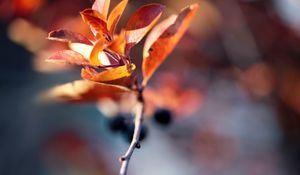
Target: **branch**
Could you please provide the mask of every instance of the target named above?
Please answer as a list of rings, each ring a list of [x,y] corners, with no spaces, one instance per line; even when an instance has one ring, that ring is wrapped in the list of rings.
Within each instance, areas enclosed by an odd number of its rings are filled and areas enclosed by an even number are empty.
[[[135,125],[133,137],[130,145],[127,151],[120,159],[121,162],[120,175],[126,175],[127,173],[129,162],[132,155],[135,149],[140,147],[139,140],[142,125],[143,115],[144,102],[141,91],[140,93],[139,91],[138,98],[138,102],[135,107],[135,116],[134,127]]]

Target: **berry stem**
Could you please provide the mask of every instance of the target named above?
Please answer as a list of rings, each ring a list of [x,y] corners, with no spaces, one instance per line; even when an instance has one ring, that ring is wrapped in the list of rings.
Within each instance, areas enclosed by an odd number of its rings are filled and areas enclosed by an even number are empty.
[[[134,126],[134,132],[132,140],[130,145],[127,151],[120,159],[121,162],[120,175],[126,175],[127,173],[129,162],[132,155],[135,149],[135,148],[140,147],[139,140],[140,135],[141,131],[143,118],[144,106],[144,102],[142,94],[142,91],[138,91],[137,95],[137,99],[138,101],[135,107],[135,111]]]

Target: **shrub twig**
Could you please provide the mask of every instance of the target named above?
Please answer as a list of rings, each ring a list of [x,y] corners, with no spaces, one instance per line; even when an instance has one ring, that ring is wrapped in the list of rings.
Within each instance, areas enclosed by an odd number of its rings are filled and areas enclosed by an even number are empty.
[[[127,151],[120,159],[121,162],[120,175],[126,175],[127,173],[129,162],[132,155],[135,149],[135,148],[139,148],[140,146],[139,140],[141,131],[143,118],[144,106],[144,102],[142,94],[142,91],[138,91],[138,101],[135,107],[134,129],[134,132],[132,140],[130,145]]]

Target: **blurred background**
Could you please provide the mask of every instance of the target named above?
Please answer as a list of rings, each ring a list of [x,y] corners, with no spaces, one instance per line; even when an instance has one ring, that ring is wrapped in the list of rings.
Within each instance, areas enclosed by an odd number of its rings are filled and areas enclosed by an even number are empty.
[[[145,122],[149,129],[147,137],[142,144],[142,149],[136,150],[130,164],[129,175],[160,175],[293,175],[299,174],[300,152],[300,0],[187,0],[183,1],[167,0],[149,0],[137,1],[131,0],[118,26],[125,26],[128,18],[139,6],[151,2],[158,2],[166,5],[167,8],[161,19],[178,12],[182,8],[197,1],[200,5],[200,9],[191,26],[175,50],[161,67],[152,80],[146,97],[149,101],[149,108],[161,107],[170,109],[174,115],[174,121],[168,126],[160,126],[151,119],[151,112]],[[50,87],[80,78],[80,69],[67,66],[47,63],[44,60],[56,51],[64,49],[66,45],[45,40],[48,32],[55,29],[64,28],[90,35],[88,28],[80,19],[79,11],[92,6],[93,0],[0,0],[0,48],[1,52],[0,97],[0,175],[81,175],[118,174],[119,166],[118,157],[127,150],[128,144],[121,135],[114,134],[107,128],[108,120],[98,109],[96,104],[86,104],[44,103],[37,101],[36,97]],[[132,57],[140,68],[143,43],[133,50]],[[112,0],[112,7],[119,1]]]

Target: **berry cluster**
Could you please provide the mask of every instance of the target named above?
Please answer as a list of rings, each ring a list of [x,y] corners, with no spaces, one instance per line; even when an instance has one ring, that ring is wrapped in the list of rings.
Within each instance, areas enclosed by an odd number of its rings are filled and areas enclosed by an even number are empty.
[[[133,119],[132,117],[128,117],[122,114],[119,114],[113,117],[108,120],[108,126],[111,131],[115,133],[121,133],[124,139],[129,143],[130,143],[133,137],[134,131],[134,124]],[[148,132],[148,127],[144,124],[143,123],[140,134],[139,141],[143,141],[147,136]]]
[[[108,128],[114,133],[121,133],[121,134],[126,141],[126,142],[130,143],[133,137],[134,131],[134,125],[133,118],[125,115],[123,114],[117,114],[116,116],[109,118],[108,123]],[[158,125],[163,126],[168,126],[172,121],[173,120],[171,111],[167,109],[162,108],[156,110],[153,116],[153,119]],[[144,141],[148,134],[148,128],[144,123],[141,128],[140,137],[139,136],[139,141]]]

